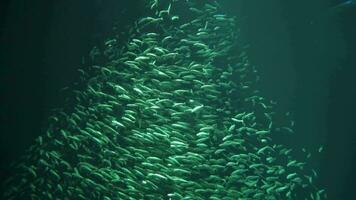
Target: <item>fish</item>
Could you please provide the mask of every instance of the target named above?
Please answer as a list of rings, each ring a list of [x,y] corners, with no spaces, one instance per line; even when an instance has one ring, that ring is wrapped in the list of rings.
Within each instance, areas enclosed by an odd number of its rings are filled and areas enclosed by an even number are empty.
[[[172,16],[171,19],[172,21],[176,21],[179,20],[179,16],[175,15],[176,16]]]
[[[286,176],[286,177],[288,180],[293,178],[297,176],[297,173],[291,173]]]
[[[274,152],[274,149],[273,148],[269,146],[267,146],[260,148],[257,152],[257,154],[265,154],[263,153],[267,150],[271,150],[270,151]]]
[[[235,129],[236,125],[234,124],[233,124],[228,128],[228,132],[231,132]],[[223,138],[223,140],[224,140],[224,139]]]
[[[193,113],[197,112],[203,108],[204,106],[205,105],[200,105],[195,107],[191,109],[190,108],[191,113]]]
[[[168,15],[170,14],[171,6],[171,2],[166,10],[164,10],[160,11],[158,15],[160,17],[162,17],[162,15],[165,15],[163,14]]]
[[[275,191],[279,193],[282,192],[287,191],[285,190],[289,189],[290,186],[288,185],[284,185],[286,186],[282,186],[277,188],[276,189]]]
[[[287,163],[287,167],[294,166],[298,163],[297,162],[296,160],[292,160]]]
[[[318,152],[321,153],[323,151],[324,147],[322,146],[321,145],[318,149]]]
[[[348,1],[343,1],[340,3],[332,7],[331,6],[331,10],[336,11],[346,9],[355,9],[356,7],[356,1],[354,0],[346,0]]]
[[[147,177],[150,178],[161,180],[164,180],[165,181],[169,179],[165,176],[161,174],[157,173],[149,173],[148,172]]]
[[[330,20],[331,19],[339,16],[344,13],[353,12],[355,12],[356,10],[356,0],[344,0],[340,2],[334,5],[333,5],[325,10],[323,12],[319,13],[312,18],[309,23],[312,25],[320,23],[326,20]]]

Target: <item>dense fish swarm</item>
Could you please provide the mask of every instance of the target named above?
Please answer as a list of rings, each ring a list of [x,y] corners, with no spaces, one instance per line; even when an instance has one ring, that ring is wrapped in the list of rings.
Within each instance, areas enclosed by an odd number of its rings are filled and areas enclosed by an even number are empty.
[[[154,0],[147,3],[152,15],[139,19],[132,30],[130,40],[124,48],[118,48],[117,40],[113,38],[105,42],[105,54],[107,61],[105,65],[91,67],[96,70],[95,75],[86,78],[86,87],[81,91],[75,91],[75,105],[71,111],[62,110],[50,118],[50,124],[46,134],[38,138],[27,154],[16,166],[17,173],[5,183],[7,188],[4,197],[9,200],[14,199],[34,199],[83,200],[94,199],[107,200],[130,199],[162,199],[223,200],[326,199],[325,191],[317,188],[313,182],[317,174],[308,175],[304,163],[294,159],[289,148],[273,142],[272,135],[278,130],[293,133],[292,125],[279,127],[274,122],[273,103],[264,99],[254,87],[258,77],[254,68],[250,65],[246,56],[238,45],[238,34],[235,19],[220,13],[218,4],[214,1],[169,0],[165,1]]]

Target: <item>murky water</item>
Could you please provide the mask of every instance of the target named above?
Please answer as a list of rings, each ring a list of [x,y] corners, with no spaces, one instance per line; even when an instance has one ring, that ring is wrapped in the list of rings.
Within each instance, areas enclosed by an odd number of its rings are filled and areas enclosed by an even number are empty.
[[[354,118],[355,105],[354,72],[354,39],[355,29],[352,25],[356,10],[352,2],[299,2],[217,1],[153,0],[127,3],[118,1],[64,2],[35,2],[31,4],[18,1],[4,3],[1,34],[1,96],[1,140],[2,160],[1,164],[2,194],[4,199],[279,199],[353,199],[355,155]]]

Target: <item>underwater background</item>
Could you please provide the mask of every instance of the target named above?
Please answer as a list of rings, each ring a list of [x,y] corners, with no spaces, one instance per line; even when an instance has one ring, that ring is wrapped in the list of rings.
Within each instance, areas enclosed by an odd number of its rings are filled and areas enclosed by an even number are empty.
[[[242,53],[247,55],[249,63],[256,68],[259,80],[253,87],[259,90],[259,96],[272,101],[273,113],[277,113],[274,122],[292,119],[294,134],[277,133],[272,135],[273,143],[282,145],[293,150],[291,156],[301,162],[306,162],[306,175],[310,175],[310,169],[315,169],[317,175],[315,179],[316,191],[325,189],[328,199],[356,199],[355,190],[356,145],[355,116],[356,106],[355,61],[356,9],[351,4],[344,6],[342,1],[247,1],[220,0],[219,14],[225,14],[229,17],[236,17],[236,24],[226,27],[227,31],[237,31],[239,49],[228,52],[236,52],[232,56],[238,56]],[[105,43],[117,33],[121,36],[114,42],[118,49],[124,47],[131,38],[129,30],[135,28],[135,21],[152,14],[145,5],[145,1],[101,0],[81,1],[15,1],[1,1],[0,20],[0,86],[1,90],[0,111],[0,150],[1,154],[0,177],[2,182],[15,175],[21,181],[21,174],[16,171],[10,163],[19,161],[22,155],[32,155],[36,161],[35,153],[26,151],[35,143],[35,139],[46,134],[48,127],[59,127],[68,125],[59,125],[49,119],[58,108],[75,107],[69,100],[73,95],[72,89],[83,89],[86,80],[98,73],[92,65],[105,66],[110,58],[98,56],[94,62],[93,46],[97,46],[101,50],[105,50]],[[287,199],[287,197],[276,198],[246,194],[243,199]],[[13,184],[2,186],[3,194],[16,184],[16,178]],[[190,108],[192,113],[204,108],[197,104]],[[197,195],[195,199],[208,199],[203,187],[202,196]],[[234,152],[222,152],[221,158],[230,157]],[[235,40],[227,35],[225,39],[231,42],[227,46]],[[161,179],[151,174],[153,182]],[[91,199],[104,199],[104,196],[95,196]],[[88,72],[87,78],[78,68]],[[182,14],[182,20],[192,16]],[[235,128],[228,124],[227,128],[231,130]],[[138,72],[137,77],[146,76]],[[238,93],[231,101],[240,97]],[[146,199],[159,199],[151,196]],[[171,199],[182,199],[178,196]],[[206,1],[210,3],[214,5],[214,1]],[[205,1],[195,1],[201,4]],[[109,80],[99,80],[105,83]],[[150,189],[147,193],[153,193]]]

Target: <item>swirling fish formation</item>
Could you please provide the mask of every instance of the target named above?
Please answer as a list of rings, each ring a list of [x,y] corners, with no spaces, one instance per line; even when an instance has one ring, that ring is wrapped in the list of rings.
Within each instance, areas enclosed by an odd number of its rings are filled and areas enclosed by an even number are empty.
[[[75,103],[72,109],[60,111],[51,117],[47,133],[37,138],[34,144],[16,166],[17,173],[6,182],[7,189],[4,195],[6,199],[39,199],[82,200],[95,199],[106,200],[123,199],[222,200],[326,199],[326,193],[314,184],[316,174],[308,175],[305,169],[306,162],[297,161],[291,154],[292,150],[282,145],[273,142],[273,135],[277,127],[273,122],[273,103],[260,96],[254,85],[259,77],[238,42],[239,34],[235,19],[220,13],[220,6],[214,1],[172,0],[162,1],[148,1],[147,9],[153,13],[137,20],[126,45],[119,50],[116,38],[111,38],[105,42],[107,61],[105,65],[91,67],[96,70],[94,76],[89,77],[83,72],[86,77],[86,87],[82,90],[75,91]],[[287,132],[293,132],[292,125],[277,128]]]

